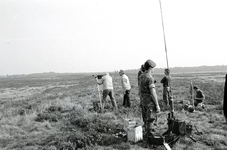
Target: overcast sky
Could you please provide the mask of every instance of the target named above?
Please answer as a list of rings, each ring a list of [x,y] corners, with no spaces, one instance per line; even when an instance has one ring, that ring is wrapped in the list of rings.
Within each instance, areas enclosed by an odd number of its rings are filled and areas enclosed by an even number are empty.
[[[23,74],[49,72],[69,72],[73,73],[80,72],[96,72],[111,71],[123,69],[138,69],[148,59],[154,60],[157,64],[157,68],[162,68],[166,67],[166,60],[159,0],[0,0],[0,75]],[[169,61],[169,67],[180,67],[210,65],[226,65],[227,37],[227,16],[227,0],[161,0],[167,49]]]

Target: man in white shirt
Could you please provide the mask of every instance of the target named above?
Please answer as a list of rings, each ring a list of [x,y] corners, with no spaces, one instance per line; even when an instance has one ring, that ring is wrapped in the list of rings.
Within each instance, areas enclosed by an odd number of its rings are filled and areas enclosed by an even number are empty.
[[[113,110],[118,110],[117,104],[114,97],[113,87],[112,78],[109,74],[110,73],[105,73],[105,74],[100,80],[96,78],[97,84],[102,85],[103,85],[103,91],[102,106],[103,107],[102,110],[103,110],[105,105],[107,96],[109,96],[113,107]]]
[[[130,93],[131,87],[128,76],[125,74],[123,70],[120,70],[119,73],[120,77],[121,75],[121,80],[123,91],[123,96],[124,94],[123,101],[123,106],[125,107],[129,107],[131,106],[130,97]]]

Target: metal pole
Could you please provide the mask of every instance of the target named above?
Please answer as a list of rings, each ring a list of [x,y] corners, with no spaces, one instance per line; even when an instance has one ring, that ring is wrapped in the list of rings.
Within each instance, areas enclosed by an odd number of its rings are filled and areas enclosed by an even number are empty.
[[[166,40],[165,35],[164,24],[162,10],[161,0],[159,0],[160,8],[162,23],[163,35],[164,39],[164,43],[166,56],[167,69],[169,69],[168,58],[167,51]],[[169,100],[170,106],[171,108],[170,107],[171,111],[172,115],[173,115],[174,109],[173,94],[172,96],[171,84],[169,85],[170,87],[169,96]]]
[[[160,8],[161,13],[162,25],[163,32],[164,42],[165,49],[166,55],[167,68],[169,69],[168,59],[167,50],[166,41],[165,34],[164,25],[163,18],[162,9],[161,0],[159,0]]]

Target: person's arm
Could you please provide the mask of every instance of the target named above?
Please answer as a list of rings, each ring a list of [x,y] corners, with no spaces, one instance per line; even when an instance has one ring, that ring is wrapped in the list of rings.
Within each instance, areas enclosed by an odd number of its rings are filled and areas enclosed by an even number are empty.
[[[150,87],[150,90],[151,96],[155,104],[157,114],[159,111],[160,113],[160,107],[158,102],[158,98],[156,92],[155,85],[154,84],[150,84],[149,89]]]

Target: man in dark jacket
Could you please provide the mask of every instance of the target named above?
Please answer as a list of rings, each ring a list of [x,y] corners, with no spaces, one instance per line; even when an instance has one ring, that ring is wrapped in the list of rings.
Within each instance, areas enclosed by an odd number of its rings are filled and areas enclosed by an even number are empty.
[[[165,69],[164,72],[165,76],[161,79],[161,83],[163,84],[163,94],[164,110],[168,110],[170,103],[170,81],[171,83],[170,71],[169,69]]]

